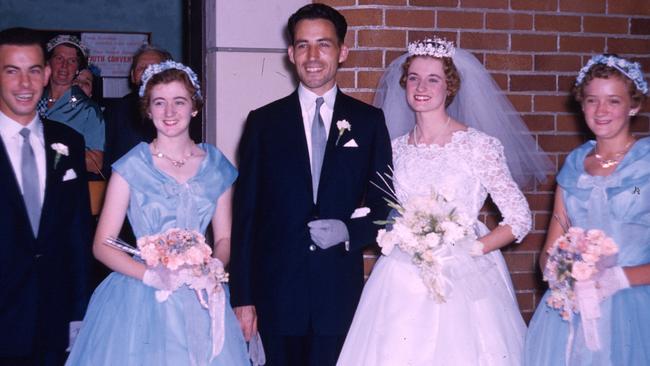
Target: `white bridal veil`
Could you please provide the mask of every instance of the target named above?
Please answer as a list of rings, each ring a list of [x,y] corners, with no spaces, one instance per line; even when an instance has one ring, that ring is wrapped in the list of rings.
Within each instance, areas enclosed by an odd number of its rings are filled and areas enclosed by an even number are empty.
[[[461,86],[452,103],[448,106],[447,111],[451,117],[466,125],[499,139],[503,146],[508,166],[513,177],[520,187],[528,186],[536,180],[542,183],[553,170],[553,166],[548,158],[540,148],[517,112],[481,63],[470,53],[457,47],[452,58],[461,78]],[[407,52],[392,62],[380,80],[375,96],[374,105],[383,109],[391,139],[406,134],[415,126],[415,116],[406,101],[405,90],[398,84],[402,73],[402,65],[408,56]]]

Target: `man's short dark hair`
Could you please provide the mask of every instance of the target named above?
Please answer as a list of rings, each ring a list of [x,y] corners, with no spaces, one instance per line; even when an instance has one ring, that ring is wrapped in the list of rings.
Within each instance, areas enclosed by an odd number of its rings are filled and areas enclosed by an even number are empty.
[[[293,44],[295,40],[295,30],[299,21],[307,19],[311,20],[316,19],[322,19],[330,21],[334,25],[336,32],[339,44],[343,44],[347,30],[347,23],[344,16],[335,9],[327,5],[319,3],[314,3],[303,6],[290,16],[288,23],[288,32],[290,43]]]
[[[28,46],[37,46],[41,49],[44,56],[46,55],[45,49],[41,35],[36,31],[32,29],[28,28],[20,27],[15,27],[13,28],[8,28],[4,30],[0,31],[0,46],[5,45]]]

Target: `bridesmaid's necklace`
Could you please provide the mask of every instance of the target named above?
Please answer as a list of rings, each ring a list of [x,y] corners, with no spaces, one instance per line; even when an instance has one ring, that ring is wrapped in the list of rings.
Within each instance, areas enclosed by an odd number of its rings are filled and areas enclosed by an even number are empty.
[[[178,160],[172,158],[168,155],[158,150],[157,144],[157,140],[154,140],[153,143],[154,152],[154,156],[158,157],[159,158],[163,158],[171,162],[172,165],[177,168],[180,168],[184,166],[189,158],[190,158],[195,155],[192,148],[189,153],[182,158]]]
[[[417,132],[417,122],[416,124],[413,131],[413,141],[415,146],[418,146],[420,142],[419,141],[418,135]],[[445,131],[450,122],[450,116],[448,116],[446,121],[441,129],[440,135],[441,133]]]
[[[594,149],[594,156],[601,167],[606,169],[615,166],[619,164],[623,157],[629,150],[633,143],[637,140],[632,136],[632,140],[627,143],[621,151],[615,153],[611,159],[607,159],[605,158],[597,152],[598,148],[598,144],[597,143]]]

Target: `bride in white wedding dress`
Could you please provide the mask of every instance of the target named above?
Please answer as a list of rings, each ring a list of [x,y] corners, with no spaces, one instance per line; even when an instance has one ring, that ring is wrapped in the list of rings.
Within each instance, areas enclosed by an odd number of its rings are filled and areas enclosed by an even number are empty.
[[[431,296],[410,256],[396,246],[378,260],[366,285],[338,362],[339,366],[466,365],[520,365],[526,327],[520,314],[507,268],[499,249],[515,240],[520,242],[530,230],[531,216],[528,205],[513,176],[522,184],[534,178],[542,180],[550,167],[509,103],[504,98],[480,63],[468,52],[456,50],[451,42],[435,38],[412,43],[408,53],[393,62],[382,79],[378,92],[379,103],[384,109],[392,136],[401,135],[393,140],[394,177],[395,194],[401,203],[418,196],[430,196],[432,192],[442,192],[461,214],[475,219],[489,194],[504,218],[492,231],[476,219],[473,227],[479,239],[466,249],[456,249],[452,259],[445,262],[443,269],[451,292],[442,303]]]

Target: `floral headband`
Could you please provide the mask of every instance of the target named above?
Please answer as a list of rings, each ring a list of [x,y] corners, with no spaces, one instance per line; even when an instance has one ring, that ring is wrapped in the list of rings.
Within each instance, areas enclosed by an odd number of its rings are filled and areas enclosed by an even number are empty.
[[[47,43],[46,48],[49,53],[56,47],[62,44],[68,44],[77,48],[81,51],[84,57],[88,57],[88,48],[82,44],[78,37],[72,35],[60,34],[53,38]]]
[[[644,79],[640,64],[637,62],[631,62],[623,58],[612,55],[606,55],[602,54],[593,56],[588,62],[580,71],[576,79],[575,85],[578,86],[582,83],[587,73],[591,68],[593,66],[597,64],[603,64],[614,68],[619,71],[628,78],[633,81],[637,89],[641,91],[644,94],[648,94],[648,84]]]
[[[427,38],[409,43],[407,50],[410,57],[411,56],[430,56],[439,58],[442,57],[452,57],[456,51],[453,42],[435,36],[432,38]]]
[[[193,86],[196,88],[195,96],[201,98],[200,87],[197,76],[189,67],[182,64],[174,61],[169,60],[157,64],[153,64],[148,66],[144,72],[142,76],[142,84],[139,90],[139,96],[142,97],[144,96],[146,86],[151,77],[157,74],[166,70],[172,69],[176,69],[185,72]]]

